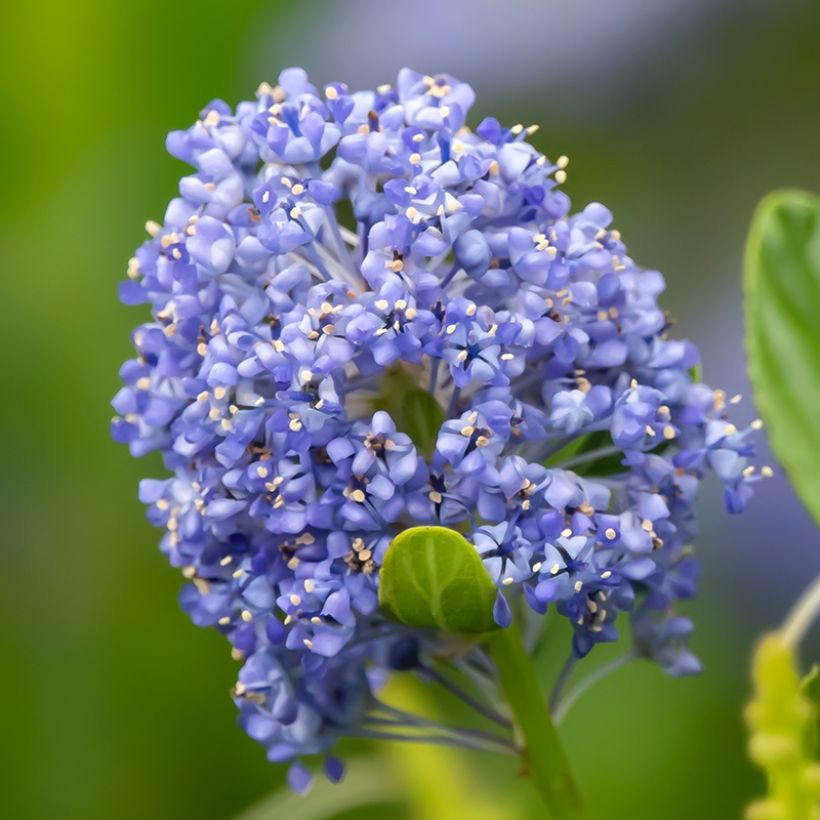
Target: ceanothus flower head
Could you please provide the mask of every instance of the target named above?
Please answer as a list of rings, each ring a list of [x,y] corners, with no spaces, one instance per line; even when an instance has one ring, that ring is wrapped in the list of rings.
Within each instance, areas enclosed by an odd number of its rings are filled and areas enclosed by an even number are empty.
[[[136,356],[123,365],[112,434],[137,457],[158,449],[171,477],[140,484],[150,521],[163,530],[162,549],[189,582],[181,601],[195,623],[219,629],[242,665],[233,694],[246,732],[265,746],[271,761],[291,761],[290,783],[303,790],[310,780],[299,756],[330,753],[338,738],[361,727],[378,705],[378,688],[388,671],[428,665],[442,637],[391,622],[378,608],[379,567],[395,533],[428,523],[460,529],[474,545],[498,591],[495,620],[506,627],[515,595],[540,614],[552,608],[573,625],[573,653],[582,658],[599,642],[617,640],[620,619],[631,619],[636,652],[678,675],[698,670],[684,643],[692,625],[676,613],[677,601],[694,594],[698,566],[691,550],[696,492],[707,469],[722,482],[729,511],[741,511],[759,474],[751,464],[750,431],[726,418],[732,400],[698,382],[696,347],[669,337],[669,321],[657,301],[664,287],[662,275],[633,263],[607,209],[596,202],[573,214],[565,192],[567,157],[548,158],[526,140],[536,128],[505,127],[492,117],[468,126],[474,90],[450,76],[401,71],[396,84],[353,93],[341,82],[318,89],[295,67],[235,108],[213,100],[189,129],[169,134],[168,151],[191,166],[160,222],[147,222],[149,237],[130,261],[120,295],[126,304],[147,303],[152,316],[132,333]],[[340,762],[327,756],[328,777],[341,777]]]

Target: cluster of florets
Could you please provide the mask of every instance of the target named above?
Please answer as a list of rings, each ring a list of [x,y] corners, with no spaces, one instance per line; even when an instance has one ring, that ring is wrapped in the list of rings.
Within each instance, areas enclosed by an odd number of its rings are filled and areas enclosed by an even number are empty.
[[[697,670],[697,662],[682,644],[691,624],[675,614],[675,602],[694,593],[697,568],[691,549],[694,496],[707,466],[722,480],[728,509],[740,511],[758,474],[748,464],[750,432],[727,421],[725,395],[698,382],[696,347],[667,337],[669,319],[657,304],[664,278],[633,264],[606,208],[596,203],[571,216],[564,192],[567,157],[550,160],[525,140],[535,129],[484,119],[473,131],[464,124],[474,91],[454,78],[400,71],[397,84],[354,93],[338,82],[317,91],[300,69],[290,69],[234,110],[221,100],[210,103],[190,129],[169,134],[168,151],[195,168],[131,262],[121,295],[127,304],[149,303],[153,317],[132,334],[137,356],[123,366],[113,431],[137,456],[159,449],[172,478],[143,481],[140,492],[170,560],[190,580],[181,601],[196,624],[214,626],[227,637],[242,665],[234,692],[244,726],[276,762],[328,750],[365,718],[384,672],[421,663],[440,638],[392,623],[378,609],[379,566],[395,532],[426,522],[460,529],[475,544],[499,590],[495,619],[506,626],[514,594],[540,614],[552,607],[572,623],[576,657],[615,637],[618,616],[630,617],[635,648],[677,675]],[[443,420],[427,446],[407,435],[420,421],[383,410],[385,385],[395,378],[429,392]],[[304,771],[298,763],[291,769],[294,785],[303,785]],[[336,778],[339,764],[328,756],[328,772]]]

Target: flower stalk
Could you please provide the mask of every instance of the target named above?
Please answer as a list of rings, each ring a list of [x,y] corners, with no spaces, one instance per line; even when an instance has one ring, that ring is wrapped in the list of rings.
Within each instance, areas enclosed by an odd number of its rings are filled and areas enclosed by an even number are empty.
[[[498,670],[502,691],[513,713],[517,730],[521,738],[521,757],[525,772],[532,780],[554,820],[568,820],[581,816],[581,798],[565,752],[552,720],[531,659],[527,654],[519,628],[513,623],[506,629],[496,631],[487,639],[487,646]]]
[[[793,606],[781,629],[783,639],[790,647],[797,647],[820,613],[820,575],[818,575]]]

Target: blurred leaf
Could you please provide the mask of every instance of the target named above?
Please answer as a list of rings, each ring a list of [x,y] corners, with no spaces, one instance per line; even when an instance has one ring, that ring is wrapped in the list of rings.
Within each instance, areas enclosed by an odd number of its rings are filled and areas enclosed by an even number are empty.
[[[746,341],[750,375],[759,409],[768,426],[771,445],[802,501],[820,524],[820,425],[816,422],[820,404],[820,343],[817,338],[820,321],[820,198],[798,191],[779,191],[764,198],[755,214],[747,243],[744,272]]]
[[[800,691],[814,706],[814,720],[807,730],[806,745],[808,754],[817,757],[818,753],[818,742],[820,742],[820,664],[815,663],[809,672],[802,680],[800,686]]]
[[[750,729],[749,756],[768,776],[768,796],[748,807],[746,816],[750,820],[774,817],[793,818],[810,818],[816,816],[820,795],[820,768],[807,748],[806,737],[813,731],[817,718],[816,708],[803,691],[798,674],[793,650],[780,633],[769,633],[762,638],[755,650],[751,672],[756,694],[746,710],[746,719]]]
[[[374,403],[374,409],[388,411],[400,431],[410,436],[420,453],[428,457],[434,449],[439,430],[445,419],[444,411],[428,391],[422,389],[410,373],[404,370],[392,370],[385,374],[381,382],[382,392]]]
[[[287,788],[281,789],[240,815],[235,820],[315,820],[329,820],[343,812],[376,804],[396,803],[398,797],[395,783],[388,768],[381,759],[374,756],[349,759],[343,781],[337,785],[323,779],[316,781],[307,795],[300,795]]]
[[[497,628],[492,615],[497,591],[475,548],[459,532],[443,527],[423,526],[408,529],[396,535],[387,551],[380,574],[379,599],[382,607],[403,623],[414,626],[436,628],[455,633],[483,633]]]

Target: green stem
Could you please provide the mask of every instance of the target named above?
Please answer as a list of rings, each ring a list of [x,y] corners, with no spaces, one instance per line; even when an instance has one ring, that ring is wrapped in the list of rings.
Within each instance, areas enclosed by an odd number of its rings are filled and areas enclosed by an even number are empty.
[[[557,704],[552,713],[555,724],[559,725],[576,701],[590,688],[628,662],[635,659],[636,655],[631,652],[627,653],[596,669],[565,695]]]
[[[784,640],[793,648],[797,647],[820,613],[820,575],[818,575],[811,584],[802,594],[787,617],[781,629]]]
[[[488,637],[487,646],[498,670],[502,690],[514,715],[517,728],[523,739],[522,759],[528,775],[532,778],[554,820],[567,820],[581,816],[580,794],[570,769],[569,763],[550,715],[547,704],[531,659],[526,652],[521,634],[514,622],[508,628],[495,631]]]

